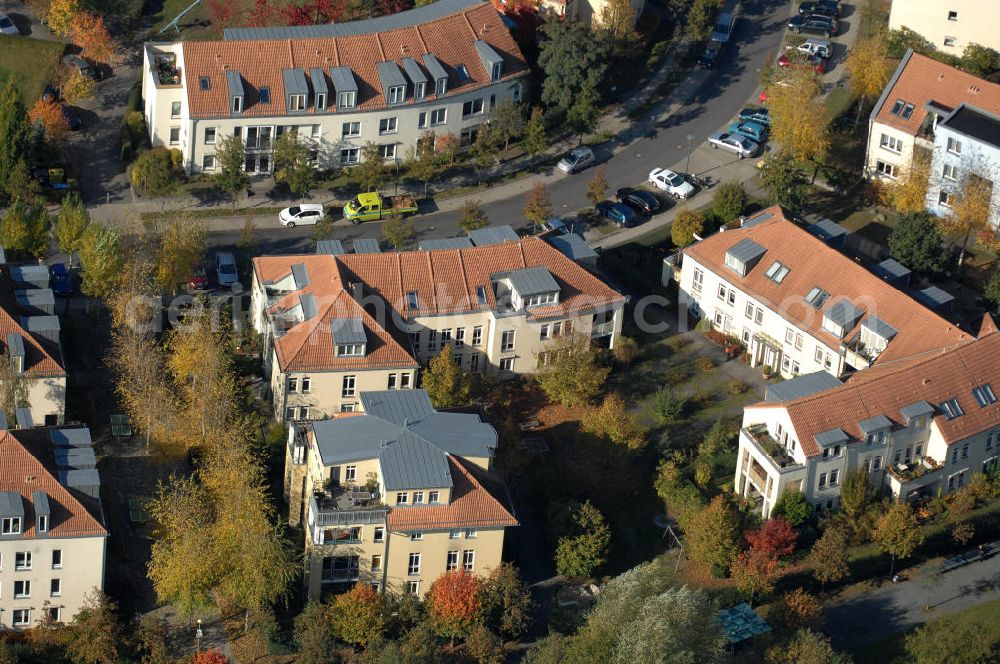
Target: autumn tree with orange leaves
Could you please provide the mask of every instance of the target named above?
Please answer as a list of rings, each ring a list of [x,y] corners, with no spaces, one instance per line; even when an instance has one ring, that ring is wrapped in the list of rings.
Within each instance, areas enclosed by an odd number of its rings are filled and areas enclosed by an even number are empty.
[[[28,115],[30,121],[41,125],[48,140],[59,141],[65,137],[69,129],[69,123],[63,113],[61,105],[55,99],[38,99]]]
[[[80,12],[72,24],[70,31],[71,41],[80,47],[84,56],[92,61],[105,64],[113,64],[119,52],[119,44],[110,34],[105,24],[103,17],[89,12]]]
[[[385,624],[382,598],[370,585],[358,582],[349,592],[336,596],[330,605],[329,612],[333,635],[349,644],[364,646],[381,637]]]
[[[752,608],[755,595],[766,594],[773,591],[778,569],[778,560],[767,552],[759,549],[750,549],[741,553],[734,562],[730,571],[738,589],[742,592],[749,594],[749,603]]]
[[[456,637],[465,637],[482,619],[483,610],[480,580],[470,572],[461,569],[456,571],[447,572],[436,580],[431,586],[427,594],[426,600],[430,625],[437,634],[451,638],[453,643]]]

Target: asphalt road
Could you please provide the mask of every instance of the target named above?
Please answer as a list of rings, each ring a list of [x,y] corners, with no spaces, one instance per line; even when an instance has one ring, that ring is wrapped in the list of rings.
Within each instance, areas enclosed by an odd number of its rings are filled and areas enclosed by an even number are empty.
[[[759,84],[760,71],[767,59],[777,53],[784,35],[784,24],[789,15],[787,0],[757,0],[743,3],[743,17],[738,23],[733,43],[691,102],[675,114],[619,151],[614,152],[615,140],[596,149],[598,159],[604,166],[611,190],[645,182],[651,168],[682,162],[687,157],[689,133],[693,138],[691,144],[694,149],[704,142],[708,135],[722,127],[752,98]],[[311,228],[284,229],[277,226],[277,220],[259,219],[260,228],[256,234],[260,253],[291,253],[310,250]],[[586,188],[593,170],[588,169],[576,175],[564,177],[547,186],[555,214],[574,211],[586,205]],[[458,213],[423,214],[413,219],[417,239],[448,237],[464,234],[458,229]],[[522,214],[523,196],[519,195],[481,205],[493,225],[509,224],[517,228],[527,223]],[[361,224],[357,226],[337,228],[331,237],[346,242],[361,237],[380,238],[380,224]],[[239,238],[239,231],[223,231],[211,233],[210,244],[216,248],[234,247]]]

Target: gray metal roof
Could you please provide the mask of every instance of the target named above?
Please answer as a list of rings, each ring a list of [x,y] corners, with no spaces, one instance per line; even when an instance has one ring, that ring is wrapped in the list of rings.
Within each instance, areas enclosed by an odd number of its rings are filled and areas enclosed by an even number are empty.
[[[863,321],[862,326],[870,331],[887,340],[891,340],[898,332],[898,330],[878,317],[874,316],[870,316]]]
[[[577,261],[592,259],[597,258],[597,253],[578,235],[574,233],[558,235],[546,238],[547,242],[558,250],[564,255],[572,260]]]
[[[317,310],[316,301],[314,295],[307,293],[299,295],[299,302],[302,310],[303,320],[309,320],[316,316]]]
[[[513,271],[508,275],[511,285],[521,297],[527,297],[533,295],[558,291],[560,287],[546,267],[533,267]]]
[[[510,225],[502,225],[504,226],[489,227],[481,229],[470,231],[467,234],[472,243],[476,246],[482,246],[496,244],[500,244],[506,242],[516,242],[521,239]]]
[[[901,408],[900,411],[901,415],[906,419],[908,423],[915,418],[923,415],[927,415],[933,413],[935,409],[931,404],[926,401],[922,400],[907,405]]]
[[[7,421],[6,414],[0,411],[0,430],[9,430],[8,422]]]
[[[365,330],[361,318],[357,317],[352,317],[348,318],[337,318],[331,321],[331,330],[335,344],[365,344],[367,341]]]
[[[12,357],[25,357],[25,349],[22,336],[18,333],[8,333],[6,337],[8,354]]]
[[[829,219],[824,218],[819,221],[808,226],[806,230],[814,235],[827,242],[840,238],[846,235],[847,231],[844,227]]]
[[[316,25],[251,28],[228,28],[224,30],[224,40],[230,41],[274,39],[281,40],[292,40],[360,35],[399,29],[423,24],[479,4],[482,0],[438,0],[424,6],[393,14],[364,20]]]
[[[486,457],[491,455],[490,450],[497,448],[497,433],[494,428],[480,419],[478,415],[465,413],[434,412],[409,427],[411,432],[428,440],[450,453],[465,457]]]
[[[748,265],[763,256],[766,250],[763,246],[749,238],[744,238],[727,251],[727,255],[731,256],[743,264]]]
[[[376,457],[383,445],[398,438],[403,431],[401,427],[385,420],[365,414],[365,415],[312,422],[314,437],[323,465],[332,465]]]
[[[859,422],[859,427],[864,434],[870,434],[877,431],[891,427],[893,422],[883,415],[878,415]]]
[[[746,603],[743,603],[718,612],[718,621],[728,644],[736,644],[758,635],[771,631],[771,627],[767,621],[761,617]]]
[[[433,80],[445,79],[450,78],[447,71],[436,57],[431,53],[426,53],[422,59],[425,67]]]
[[[100,479],[99,472],[95,469],[69,469],[69,470],[58,470],[59,481],[64,485],[82,492],[94,498],[100,498]]]
[[[847,435],[841,428],[837,428],[817,433],[815,436],[815,441],[822,447],[833,445],[845,442],[849,439]]]
[[[840,326],[851,329],[863,313],[863,311],[846,298],[842,298],[831,305],[824,314],[824,316]]]
[[[339,66],[330,68],[331,79],[336,93],[349,92],[353,91],[357,93],[358,89],[357,82],[352,70],[349,66]]]
[[[360,399],[363,409],[366,414],[394,423],[399,426],[415,424],[435,412],[429,396],[425,390],[389,390],[361,392]]]
[[[89,428],[84,427],[78,428],[65,428],[55,429],[51,431],[50,437],[54,445],[62,447],[87,447],[93,445]]]
[[[314,94],[315,93],[328,93],[329,89],[326,76],[323,69],[318,67],[314,67],[310,69],[310,78]]]
[[[487,42],[480,39],[472,42],[481,60],[488,77],[492,76],[492,69],[494,64],[498,63],[503,64],[503,57],[495,51]]]
[[[915,293],[914,296],[919,302],[932,309],[945,307],[953,302],[954,296],[935,286],[931,286]]]
[[[773,213],[769,212],[764,212],[743,220],[741,224],[741,228],[748,228],[763,222],[773,217]]]
[[[36,310],[41,313],[50,314],[54,314],[55,297],[53,291],[49,288],[35,288],[31,289],[21,289],[15,290],[15,297],[19,306]]]
[[[359,254],[381,253],[380,245],[378,240],[373,238],[356,238],[353,242],[354,253]]]
[[[422,251],[427,251],[443,249],[454,249],[469,248],[473,247],[472,241],[465,237],[456,237],[454,238],[447,238],[427,240],[421,240],[417,248]]]
[[[765,402],[784,402],[812,395],[842,385],[841,381],[831,374],[823,370],[803,375],[775,384],[768,386],[765,395]]]
[[[872,267],[872,272],[888,281],[902,280],[909,277],[912,271],[894,259],[889,258]]]
[[[35,515],[50,515],[51,511],[47,495],[44,491],[38,490],[32,491],[32,501]]]
[[[30,285],[36,288],[45,288],[49,287],[49,272],[47,266],[43,265],[25,265],[21,266],[12,266],[10,269],[11,278],[16,282]]]
[[[34,424],[30,407],[15,408],[15,418],[18,429],[28,429],[33,428]]]
[[[387,102],[390,88],[403,86],[405,88],[407,81],[399,67],[394,61],[386,61],[376,63],[376,67],[382,87],[383,94],[387,97]]]
[[[286,95],[293,95],[300,94],[307,95],[309,92],[309,86],[304,71],[300,68],[282,69],[282,75],[284,90]]]
[[[241,75],[238,71],[232,70],[227,70],[226,75],[227,85],[230,98],[237,97],[237,96],[241,97],[245,96],[245,92]]]
[[[291,272],[295,286],[295,290],[299,290],[309,285],[308,272],[305,263],[297,263],[292,265],[291,266]]]
[[[22,496],[17,492],[10,491],[6,492],[0,492],[0,516],[9,517],[24,517],[24,509],[22,500]]]
[[[387,490],[399,490],[423,488],[452,487],[452,479],[446,454],[440,449],[424,439],[405,431],[397,441],[391,443],[380,452],[379,459],[383,482]]]
[[[56,343],[59,343],[60,323],[58,316],[52,315],[37,315],[24,317],[21,320],[22,327],[28,331]]]
[[[87,469],[96,468],[96,456],[92,447],[81,447],[79,448],[56,448],[54,452],[57,466],[68,468]]]
[[[347,253],[344,248],[343,243],[339,240],[319,240],[316,244],[316,254],[337,255],[342,255]]]
[[[427,83],[429,79],[420,66],[412,57],[407,57],[402,60],[402,67],[410,81],[415,84],[418,83]]]

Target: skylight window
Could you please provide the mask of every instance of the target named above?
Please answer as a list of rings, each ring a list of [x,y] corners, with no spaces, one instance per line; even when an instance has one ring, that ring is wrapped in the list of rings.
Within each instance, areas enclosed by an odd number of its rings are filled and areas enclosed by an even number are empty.
[[[486,293],[486,288],[483,284],[476,287],[476,295],[478,304],[482,305],[486,305],[488,301]]]
[[[264,104],[268,104],[271,102],[270,91],[269,87],[261,87],[259,90],[259,99],[260,103]]]
[[[890,112],[893,115],[899,115],[905,104],[904,100],[897,99],[894,104]]]
[[[201,76],[199,79],[199,87],[201,91],[206,91],[210,90],[210,78],[207,76]]]
[[[463,64],[457,64],[456,69],[457,75],[460,82],[463,82],[471,80],[471,77],[465,65]]]
[[[951,420],[965,414],[964,412],[958,403],[956,398],[953,398],[939,404],[939,408],[946,419],[947,420]]]
[[[817,287],[815,287],[810,290],[805,299],[809,304],[818,309],[822,308],[829,295],[827,292]]]
[[[972,393],[980,407],[984,407],[997,401],[995,394],[989,384],[983,384],[983,385],[973,388]]]
[[[418,296],[416,291],[408,291],[407,294],[407,307],[410,309],[419,309],[419,303]]]
[[[765,274],[768,278],[775,282],[780,284],[790,271],[789,268],[778,261],[775,261],[768,269]]]
[[[913,112],[914,108],[913,104],[907,103],[904,107],[902,111],[901,117],[904,119],[909,119]]]

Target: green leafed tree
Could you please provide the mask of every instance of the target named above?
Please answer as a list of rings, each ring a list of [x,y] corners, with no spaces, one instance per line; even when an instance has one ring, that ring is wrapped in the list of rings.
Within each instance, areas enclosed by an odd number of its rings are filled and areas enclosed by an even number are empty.
[[[555,557],[557,574],[573,577],[589,577],[606,563],[610,541],[610,530],[601,512],[588,501],[574,510],[571,516],[571,528],[569,532],[558,539]]]
[[[40,258],[45,256],[49,249],[49,233],[50,219],[41,202],[29,204],[22,201],[18,197],[7,210],[0,223],[0,244],[9,252],[18,254],[24,258]]]
[[[90,223],[90,216],[78,194],[74,192],[68,195],[63,202],[62,207],[56,217],[53,231],[60,250],[70,255],[72,261],[73,253],[79,250],[83,235]]]
[[[893,574],[895,563],[897,559],[909,557],[923,539],[916,516],[910,504],[905,502],[899,502],[892,505],[877,521],[873,535],[873,539],[878,546],[891,557],[890,575]]]
[[[525,632],[530,622],[535,603],[527,586],[521,578],[516,567],[509,563],[503,563],[495,567],[483,581],[481,589],[484,615],[488,625],[497,633],[508,638],[516,638]]]
[[[799,629],[787,644],[775,646],[768,650],[766,660],[767,664],[849,664],[853,661],[850,656],[837,652],[833,649],[829,639],[822,634],[809,629]]]
[[[361,150],[360,163],[352,168],[351,173],[365,191],[374,191],[380,189],[387,180],[387,173],[379,145],[368,141]]]
[[[806,183],[806,178],[790,153],[782,150],[766,158],[760,171],[760,179],[771,203],[777,203],[792,210],[801,209],[805,201],[804,187]]]
[[[524,137],[522,143],[525,152],[534,158],[545,150],[548,145],[548,139],[543,110],[539,107],[534,107],[531,112],[529,119],[525,127]]]
[[[584,135],[593,132],[600,116],[599,97],[596,88],[588,81],[575,97],[573,103],[566,112],[566,122],[568,127],[577,134],[581,143]]]
[[[812,511],[812,506],[801,491],[784,491],[775,504],[772,511],[772,516],[780,516],[789,522],[792,526],[797,528],[804,524],[811,515]]]
[[[934,45],[924,37],[918,33],[905,27],[895,30],[889,30],[887,37],[887,55],[892,58],[899,60],[904,56],[907,49],[911,49],[920,54],[929,56],[937,51]]]
[[[467,199],[463,204],[460,210],[459,226],[462,230],[467,232],[487,227],[489,225],[489,221],[486,215],[481,208],[478,200],[471,199]]]
[[[709,36],[716,14],[722,5],[722,0],[693,0],[688,11],[686,19],[687,33],[697,41],[703,41]]]
[[[862,469],[849,469],[844,475],[841,487],[840,498],[840,506],[851,519],[856,519],[866,507],[871,497],[872,492],[868,482],[869,478],[868,470]]]
[[[132,167],[131,176],[131,181],[136,190],[143,194],[156,197],[169,195],[176,191],[180,183],[180,174],[170,150],[164,147],[157,147],[143,152],[138,157]]]
[[[821,583],[821,591],[827,583],[834,583],[847,577],[850,571],[846,534],[841,527],[829,526],[812,548],[806,562],[815,579]]]
[[[124,256],[118,232],[95,223],[88,226],[81,239],[79,252],[82,280],[81,290],[90,297],[105,298],[111,291],[124,262]]]
[[[526,195],[524,205],[522,209],[525,218],[532,222],[536,227],[539,227],[552,216],[551,200],[543,182],[537,181]]]
[[[0,408],[5,416],[7,422],[16,422],[16,409],[28,406],[30,390],[33,382],[15,363],[15,359],[10,356],[9,352],[5,350],[0,355]]]
[[[440,167],[435,150],[435,135],[433,131],[425,130],[415,145],[409,149],[405,163],[408,173],[423,183],[424,194],[426,198],[428,184],[439,171]]]
[[[0,192],[13,198],[16,192],[10,192],[8,188],[8,179],[14,171],[17,164],[28,151],[31,130],[26,109],[15,86],[13,77],[8,77],[3,92],[0,96]]]
[[[550,400],[572,407],[588,404],[596,397],[610,372],[610,367],[600,366],[597,350],[593,348],[587,339],[580,335],[565,335],[557,338],[542,351],[539,358],[545,366],[535,374],[535,378]]]
[[[302,140],[295,131],[286,131],[274,141],[274,169],[275,179],[280,182],[285,182],[293,193],[300,195],[306,195],[316,186],[317,174],[310,157],[310,147]]]
[[[948,252],[945,251],[939,225],[925,212],[918,212],[903,216],[893,229],[888,240],[890,255],[908,268],[927,275],[938,275],[944,270]]]
[[[749,196],[739,181],[728,181],[718,185],[715,190],[712,201],[712,212],[725,223],[739,218],[747,208],[750,201]]]
[[[629,412],[623,399],[616,394],[609,394],[605,398],[600,407],[587,413],[582,422],[583,430],[608,440],[631,451],[637,451],[643,449],[646,444],[646,431],[635,416]]]
[[[195,268],[202,260],[207,247],[207,230],[197,219],[182,215],[173,219],[160,236],[158,250],[156,254],[156,277],[158,285],[171,293],[176,293]]]
[[[421,373],[421,387],[426,390],[432,402],[436,408],[445,408],[464,405],[470,402],[471,388],[469,375],[455,361],[452,356],[450,347],[446,347],[430,361],[427,370]]]
[[[724,495],[718,495],[703,509],[692,517],[685,529],[685,541],[689,554],[693,559],[710,565],[716,574],[722,574],[729,568],[739,551],[739,524],[733,508]]]
[[[1000,53],[996,50],[977,43],[969,43],[965,48],[959,62],[959,67],[977,77],[984,78],[1000,70]]]
[[[490,122],[496,140],[503,143],[505,152],[509,147],[510,141],[521,136],[525,130],[524,105],[520,103],[505,99],[499,102],[491,111]]]
[[[118,664],[120,654],[124,654],[123,649],[124,631],[117,615],[117,604],[101,591],[96,589],[88,594],[80,610],[73,618],[71,625],[71,635],[66,650],[75,664]]]
[[[217,173],[212,177],[217,188],[229,196],[235,209],[239,195],[245,191],[251,180],[245,170],[246,151],[242,140],[237,136],[226,135],[219,139],[215,150]]]
[[[546,38],[542,43],[538,63],[544,74],[541,95],[542,102],[561,113],[566,113],[575,105],[582,94],[593,95],[599,90],[607,70],[609,60],[605,41],[596,38],[588,23],[577,21],[564,21],[553,18],[545,22],[541,28]]]
[[[695,210],[688,208],[683,208],[677,214],[671,226],[671,239],[676,246],[682,248],[687,246],[695,241],[695,235],[702,235],[705,230],[705,226],[706,222],[703,214]]]
[[[353,645],[363,646],[381,639],[386,624],[382,597],[366,583],[358,583],[348,592],[337,596],[331,603],[328,611],[334,635],[339,639]]]
[[[673,588],[645,600],[635,617],[629,622],[628,629],[622,632],[616,645],[613,662],[617,664],[636,664],[640,662],[697,662],[701,664],[712,664],[724,661],[726,640],[718,623],[716,606],[705,594],[697,590],[685,586],[680,588]]]
[[[387,218],[382,222],[381,231],[382,238],[391,245],[394,249],[399,250],[411,243],[414,237],[414,231],[412,219],[397,215]]]
[[[942,618],[928,622],[906,637],[905,646],[907,661],[917,664],[939,664],[945,662],[952,664],[977,664],[996,661],[1000,646],[1000,640],[996,635],[994,615],[992,620],[985,618],[973,619],[961,614]]]

